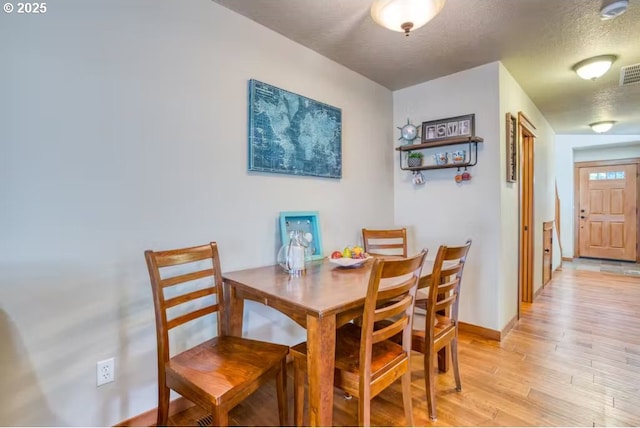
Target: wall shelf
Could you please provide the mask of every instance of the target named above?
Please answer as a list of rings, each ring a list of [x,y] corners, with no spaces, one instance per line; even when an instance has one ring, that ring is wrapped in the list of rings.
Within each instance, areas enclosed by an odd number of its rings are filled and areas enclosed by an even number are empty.
[[[449,163],[442,165],[424,165],[415,167],[403,166],[402,154],[400,157],[400,169],[412,171],[455,168],[462,168],[476,165],[477,161],[477,144],[484,142],[483,138],[475,136],[469,137],[444,139],[436,141],[432,141],[424,143],[407,145],[397,147],[396,150],[402,152],[407,152],[453,145],[468,144],[469,161],[461,163]]]

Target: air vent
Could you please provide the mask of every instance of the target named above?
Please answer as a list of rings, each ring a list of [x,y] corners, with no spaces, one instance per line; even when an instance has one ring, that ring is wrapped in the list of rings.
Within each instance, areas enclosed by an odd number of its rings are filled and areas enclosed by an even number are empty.
[[[640,64],[633,64],[635,65],[626,66],[621,68],[620,77],[620,86],[625,86],[640,83]]]
[[[210,426],[213,421],[213,419],[212,415],[209,414],[197,420],[197,423],[199,427],[205,427]]]

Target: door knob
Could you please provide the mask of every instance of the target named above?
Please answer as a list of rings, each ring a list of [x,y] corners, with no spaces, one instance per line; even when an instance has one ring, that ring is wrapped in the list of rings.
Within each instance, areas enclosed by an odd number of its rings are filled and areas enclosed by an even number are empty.
[[[548,249],[544,249],[545,254],[546,253],[549,253],[551,251]]]
[[[585,219],[587,217],[583,216],[580,216],[581,219]]]

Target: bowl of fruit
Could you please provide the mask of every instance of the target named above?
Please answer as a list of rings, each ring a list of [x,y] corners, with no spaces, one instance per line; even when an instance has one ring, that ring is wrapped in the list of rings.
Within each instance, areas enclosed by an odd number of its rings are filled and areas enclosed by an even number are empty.
[[[363,248],[359,246],[350,247],[346,246],[341,252],[337,250],[332,252],[328,261],[340,267],[356,267],[360,266],[366,262],[367,260],[371,258],[364,250]]]

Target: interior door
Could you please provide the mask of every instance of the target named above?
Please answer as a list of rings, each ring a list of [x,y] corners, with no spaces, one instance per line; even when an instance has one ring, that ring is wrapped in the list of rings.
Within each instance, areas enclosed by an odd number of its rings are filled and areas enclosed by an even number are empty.
[[[534,238],[535,234],[534,221],[535,206],[534,193],[534,163],[535,127],[522,112],[518,112],[518,129],[521,172],[520,203],[520,238],[518,304],[518,317],[520,316],[521,302],[533,302],[534,253]]]
[[[636,215],[637,191],[637,164],[623,164],[592,167],[579,167],[579,177],[580,183],[578,212],[579,234],[579,253],[581,257],[589,257],[630,261],[636,261],[637,228]]]

